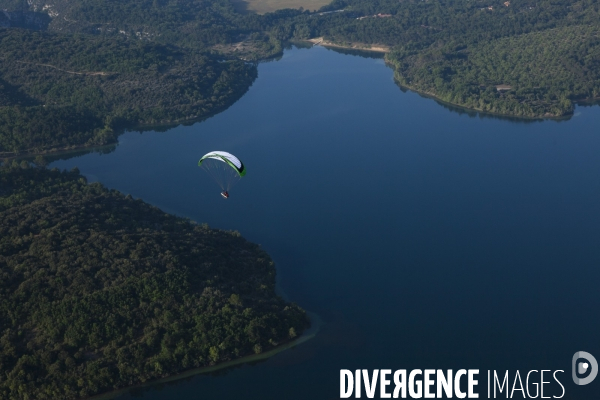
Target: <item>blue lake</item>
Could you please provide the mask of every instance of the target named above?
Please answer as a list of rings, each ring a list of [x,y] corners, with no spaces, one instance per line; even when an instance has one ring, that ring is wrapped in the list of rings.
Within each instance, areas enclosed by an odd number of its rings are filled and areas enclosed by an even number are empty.
[[[393,72],[380,59],[341,54],[321,47],[287,50],[281,60],[259,64],[259,77],[246,95],[224,112],[201,123],[160,132],[129,132],[121,136],[116,150],[108,154],[93,153],[58,161],[50,166],[69,169],[76,165],[88,179],[133,195],[170,212],[223,229],[234,229],[269,252],[276,263],[279,287],[288,299],[319,315],[324,322],[316,338],[263,362],[141,390],[122,398],[165,399],[339,399],[339,369],[480,369],[480,398],[486,398],[486,370],[565,370],[558,375],[569,399],[600,399],[600,382],[578,387],[571,380],[571,356],[582,349],[600,357],[600,107],[577,107],[575,117],[565,121],[524,122],[457,112],[411,92],[402,92],[393,82]],[[211,150],[226,150],[242,158],[249,172],[224,201],[219,188],[197,165],[199,157]],[[545,396],[560,395],[560,387],[549,383]]]

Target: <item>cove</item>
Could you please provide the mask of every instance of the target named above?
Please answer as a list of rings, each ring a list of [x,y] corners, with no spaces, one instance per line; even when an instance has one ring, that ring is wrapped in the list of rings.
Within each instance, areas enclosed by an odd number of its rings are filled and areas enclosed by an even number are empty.
[[[340,369],[481,369],[480,398],[485,398],[485,370],[565,369],[562,379],[569,400],[598,398],[600,384],[577,387],[570,378],[571,356],[580,349],[599,356],[600,264],[600,107],[577,107],[575,117],[565,121],[517,121],[448,109],[415,93],[402,91],[393,83],[393,73],[381,59],[355,56],[318,47],[287,50],[280,60],[259,64],[259,77],[245,95],[229,109],[201,123],[160,132],[128,132],[120,137],[118,146],[110,153],[92,153],[53,162],[50,166],[68,169],[77,166],[88,179],[140,198],[166,211],[218,228],[236,230],[268,251],[276,263],[279,287],[286,297],[320,316],[323,322],[317,337],[262,362],[138,390],[119,398],[166,399],[338,399]],[[242,158],[249,172],[224,201],[219,188],[196,164],[210,150],[226,150]]]

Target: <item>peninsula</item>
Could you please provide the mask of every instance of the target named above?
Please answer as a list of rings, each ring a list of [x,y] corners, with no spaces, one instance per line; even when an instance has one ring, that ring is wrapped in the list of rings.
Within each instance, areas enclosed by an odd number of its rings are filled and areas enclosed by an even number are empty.
[[[166,214],[157,208],[95,183],[90,185],[77,171],[63,172],[28,166],[14,161],[0,168],[0,266],[2,284],[0,294],[0,399],[77,399],[162,378],[200,367],[207,367],[255,354],[261,354],[297,338],[310,325],[305,311],[275,295],[275,270],[272,260],[259,246],[248,242],[237,233],[217,230]]]

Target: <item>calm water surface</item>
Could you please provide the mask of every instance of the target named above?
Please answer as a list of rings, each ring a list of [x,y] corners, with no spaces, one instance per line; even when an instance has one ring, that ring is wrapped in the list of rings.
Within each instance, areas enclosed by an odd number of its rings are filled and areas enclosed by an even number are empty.
[[[571,356],[581,349],[600,357],[600,107],[579,107],[570,121],[522,122],[460,114],[411,92],[404,93],[392,82],[392,71],[379,59],[345,55],[318,47],[307,50],[291,49],[278,61],[259,65],[259,77],[246,95],[228,110],[204,122],[163,132],[125,133],[114,153],[90,154],[52,163],[59,168],[78,166],[87,177],[175,213],[218,228],[239,230],[247,239],[259,243],[275,258],[280,288],[289,299],[320,315],[325,322],[317,338],[256,365],[247,365],[212,376],[200,376],[123,396],[147,399],[333,399],[339,397],[339,369],[480,368],[480,397],[485,399],[486,370],[564,369],[561,379],[569,399],[600,399],[600,382],[577,388],[571,380]],[[231,192],[231,199],[223,200],[216,185],[196,165],[200,156],[211,150],[227,150],[239,156],[247,165],[248,174]],[[549,395],[561,395],[554,387]]]

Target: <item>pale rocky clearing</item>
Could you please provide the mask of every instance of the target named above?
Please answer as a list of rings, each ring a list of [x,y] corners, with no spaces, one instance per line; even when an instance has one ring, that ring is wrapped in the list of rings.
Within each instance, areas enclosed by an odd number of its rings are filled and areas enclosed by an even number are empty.
[[[287,8],[299,9],[301,7],[306,10],[315,11],[328,4],[332,1],[330,0],[246,0],[248,1],[240,0],[233,0],[234,4],[239,11],[246,11],[255,12],[259,14],[263,14],[274,11]]]

